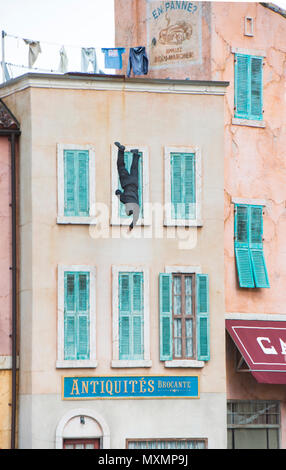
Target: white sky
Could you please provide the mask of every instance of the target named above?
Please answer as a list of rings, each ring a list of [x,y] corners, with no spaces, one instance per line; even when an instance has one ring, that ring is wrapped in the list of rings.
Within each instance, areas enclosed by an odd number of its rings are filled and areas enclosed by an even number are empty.
[[[69,60],[69,71],[80,71],[80,61],[81,47],[114,47],[114,0],[0,0],[0,29],[5,31],[9,35],[14,35],[20,38],[26,38],[40,41],[42,52],[38,57],[34,67],[57,71],[59,64],[59,50],[64,44]],[[28,47],[21,39],[17,39],[6,36],[5,41],[5,62],[28,65]],[[97,54],[99,66],[104,72],[111,73],[110,69],[104,70],[104,54]],[[276,0],[275,4],[286,9],[286,0]],[[29,70],[19,67],[18,72],[24,73]],[[11,72],[16,72],[16,68],[10,68]],[[2,77],[0,73],[0,82]]]
[[[40,41],[42,51],[33,67],[57,70],[59,65],[59,50],[64,44],[69,60],[69,70],[80,71],[81,47],[114,47],[114,4],[113,0],[0,0],[0,28],[6,32],[5,43],[5,62],[28,65],[28,47],[22,40],[9,37],[9,35]],[[103,70],[103,54],[98,54],[99,65]],[[28,72],[24,68],[22,72]]]

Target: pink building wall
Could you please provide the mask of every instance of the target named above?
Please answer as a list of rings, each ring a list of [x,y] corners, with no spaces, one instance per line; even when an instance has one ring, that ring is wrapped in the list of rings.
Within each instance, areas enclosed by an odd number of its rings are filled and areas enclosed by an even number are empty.
[[[0,228],[1,226],[0,235],[0,309],[0,356],[4,356],[11,355],[11,339],[9,336],[11,332],[11,297],[12,289],[10,265],[11,267],[11,208],[9,205],[11,201],[10,172],[10,144],[7,136],[0,136]]]

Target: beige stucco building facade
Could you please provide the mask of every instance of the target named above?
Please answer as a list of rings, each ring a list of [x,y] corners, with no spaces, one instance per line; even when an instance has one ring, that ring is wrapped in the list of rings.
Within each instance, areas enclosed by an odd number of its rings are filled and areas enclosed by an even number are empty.
[[[149,63],[148,77],[165,78],[225,80],[230,82],[225,97],[224,146],[225,163],[224,174],[224,228],[225,304],[226,320],[248,321],[250,328],[256,322],[267,321],[270,328],[273,321],[279,321],[282,329],[285,324],[285,252],[284,248],[285,228],[285,123],[286,110],[285,91],[286,13],[274,4],[253,2],[166,2],[148,0],[128,1],[115,0],[116,34],[116,44],[127,47],[146,46]],[[235,430],[232,406],[248,406],[249,417],[253,424],[262,425],[254,416],[258,409],[263,413],[269,406],[278,409],[275,424],[280,436],[271,444],[263,442],[263,438],[253,442],[253,446],[280,446],[285,449],[285,395],[283,385],[276,383],[258,383],[251,373],[240,373],[236,367],[237,346],[227,333],[226,337],[227,351],[226,359],[227,383],[227,395],[229,406],[229,447],[235,446]],[[263,207],[263,249],[270,288],[242,288],[239,283],[235,254],[235,210],[239,205],[244,207],[257,206]],[[245,87],[239,96],[239,81],[238,60],[242,59],[260,63],[260,111],[258,119],[250,115],[246,116],[239,115],[238,100],[248,95]],[[251,438],[236,444],[250,446]]]
[[[106,77],[102,78],[92,77],[29,74],[12,81],[1,87],[0,95],[21,122],[22,133],[20,141],[19,186],[20,213],[19,220],[21,258],[19,267],[20,349],[19,390],[19,448],[62,448],[69,439],[98,439],[100,447],[125,448],[128,441],[153,440],[185,440],[189,445],[213,448],[226,448],[226,395],[224,321],[224,265],[223,261],[224,205],[224,139],[223,135],[225,82],[143,80]],[[160,357],[160,304],[159,273],[191,277],[197,284],[200,274],[207,274],[209,281],[209,356],[202,360],[195,351],[192,358],[164,360]],[[65,355],[65,285],[63,272],[89,272],[90,298],[89,360],[68,360]],[[130,234],[125,222],[118,219],[116,195],[116,155],[113,144],[115,140],[142,151],[144,216]],[[120,358],[118,320],[119,272],[142,274],[144,285],[143,355],[135,360]],[[154,376],[168,379],[171,387],[185,379],[197,381],[199,387],[192,397],[163,398],[132,396],[132,392],[124,399],[116,398],[115,390],[104,399],[98,399],[100,395],[82,395],[88,385],[78,388],[83,378],[98,380],[131,377],[135,380],[154,380]],[[188,226],[176,224],[166,215],[170,201],[170,153],[194,155],[196,164],[195,177],[197,215]],[[85,218],[67,219],[63,211],[65,178],[63,163],[65,152],[72,149],[89,152],[89,178],[90,212]],[[66,396],[65,377],[76,378],[70,395]]]

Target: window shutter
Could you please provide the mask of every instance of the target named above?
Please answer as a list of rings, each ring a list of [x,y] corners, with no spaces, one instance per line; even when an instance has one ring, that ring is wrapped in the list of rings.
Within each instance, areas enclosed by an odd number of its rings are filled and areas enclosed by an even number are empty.
[[[89,155],[88,151],[82,152],[84,151],[79,151],[78,154],[78,215],[83,216],[89,216]]]
[[[67,216],[74,215],[76,210],[76,194],[75,190],[76,178],[76,156],[74,151],[64,151],[64,184],[65,188],[64,214]]]
[[[89,273],[78,273],[78,350],[77,359],[89,359]]]
[[[133,316],[133,359],[143,359],[143,333],[144,319],[143,296],[143,273],[139,272],[137,273],[133,273],[132,277],[133,283],[133,308],[132,312]]]
[[[76,285],[75,273],[69,273],[65,272],[64,277],[64,338],[64,360],[71,360],[76,359]]]
[[[130,323],[131,319],[131,301],[130,297],[131,291],[130,281],[130,277],[129,273],[119,273],[119,359],[128,359],[131,351],[130,344],[130,331],[131,327]]]
[[[254,277],[256,287],[261,288],[266,288],[270,287],[269,282],[266,266],[263,249],[263,242],[262,238],[263,232],[263,208],[260,206],[249,206],[250,222],[250,238],[249,245]]]
[[[235,115],[237,117],[247,117],[248,112],[249,90],[249,81],[248,60],[248,56],[244,55],[236,55],[235,60],[235,108],[236,106]]]
[[[209,282],[207,274],[197,274],[196,278],[197,296],[196,295],[197,303],[197,356],[198,360],[206,361],[210,359],[210,344],[209,321]]]
[[[259,120],[262,119],[262,106],[263,84],[263,79],[262,75],[263,65],[263,61],[262,57],[251,57],[251,104],[251,118]]]
[[[263,58],[254,56],[238,54],[235,57],[235,116],[239,118],[243,118],[257,120],[261,120],[263,111]]]
[[[138,167],[138,192],[139,204],[140,208],[139,217],[143,217],[143,156],[142,152],[139,152],[140,157]],[[130,172],[133,156],[132,152],[126,151],[125,150],[124,155],[125,166],[128,172]],[[120,202],[119,207],[119,212],[120,218],[125,218],[129,217],[126,214],[125,210],[125,206],[124,204]],[[120,182],[118,177],[118,187],[121,191],[122,189]]]
[[[159,273],[159,287],[160,309],[160,360],[163,361],[172,360],[173,356],[172,326],[172,274]]]
[[[240,287],[250,288],[254,288],[254,281],[252,269],[251,259],[249,249],[248,238],[249,228],[248,224],[249,220],[248,215],[248,210],[247,206],[243,206],[237,205],[235,208],[235,254],[238,276],[239,283]]]
[[[89,304],[89,273],[69,272],[65,272],[64,276],[65,294],[64,329],[64,360],[70,360],[89,359]]]
[[[195,154],[185,154],[184,157],[185,168],[184,175],[184,191],[185,201],[184,199],[185,207],[185,219],[196,219],[196,196],[195,173]]]
[[[181,154],[175,154],[171,153],[171,194],[172,214],[172,218],[176,219],[180,219],[185,218],[184,214],[183,193],[183,186],[182,163],[182,158]]]
[[[144,355],[143,326],[144,328],[144,312],[143,291],[144,287],[143,280],[143,272],[135,272],[125,273],[121,272],[119,275],[119,359],[124,360],[130,360],[143,359]]]

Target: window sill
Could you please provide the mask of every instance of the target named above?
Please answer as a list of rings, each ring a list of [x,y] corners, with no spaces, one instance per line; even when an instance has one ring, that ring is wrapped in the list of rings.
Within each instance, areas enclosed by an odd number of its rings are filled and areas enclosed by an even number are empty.
[[[173,360],[171,361],[165,361],[165,367],[176,368],[176,367],[191,368],[200,368],[204,367],[205,363],[204,361],[192,360]]]
[[[256,120],[237,118],[232,118],[232,123],[233,125],[237,125],[253,127],[265,128],[265,121],[261,120]]]
[[[150,360],[113,360],[111,363],[111,367],[116,368],[138,368],[136,367],[148,368],[152,366],[152,361]]]
[[[58,216],[57,219],[57,224],[78,224],[91,225],[95,225],[97,222],[95,216],[80,217],[74,216]]]
[[[113,217],[110,222],[110,225],[115,226],[129,226],[132,221],[133,221],[133,217],[131,215],[128,219],[126,218],[122,219]],[[151,224],[151,222],[145,218],[145,219],[140,218],[136,223],[136,226],[150,226]]]
[[[68,360],[61,360],[56,362],[56,368],[96,368],[97,366],[97,361],[95,360],[80,360],[76,361]]]
[[[169,226],[196,227],[202,227],[203,225],[203,221],[199,219],[193,220],[182,219],[182,220],[169,219],[165,219],[164,222],[164,226]]]

